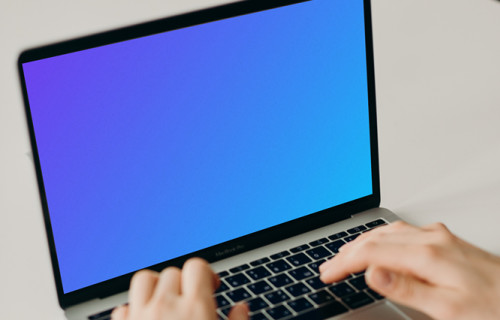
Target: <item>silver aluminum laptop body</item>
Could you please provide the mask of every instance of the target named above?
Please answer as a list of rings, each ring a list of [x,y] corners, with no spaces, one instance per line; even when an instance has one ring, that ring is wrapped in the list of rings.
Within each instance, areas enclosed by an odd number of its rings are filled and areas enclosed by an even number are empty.
[[[389,222],[400,220],[398,216],[392,212],[384,208],[377,208],[354,215],[351,219],[330,225],[275,243],[213,263],[212,268],[217,272],[229,269],[247,262],[251,261],[306,243],[322,238],[328,235],[343,231],[362,224],[381,218]],[[430,320],[431,318],[417,311],[396,304],[388,300],[384,299],[375,303],[338,316],[327,318],[332,320],[337,319],[380,320],[400,320],[398,319]],[[127,292],[124,292],[105,299],[97,299],[68,308],[66,313],[69,320],[87,320],[89,315],[127,303],[128,299]]]
[[[170,265],[180,266],[189,257],[200,256],[211,262],[213,268],[218,273],[380,219],[390,222],[400,219],[387,209],[380,208],[379,176],[376,132],[375,95],[374,96],[373,53],[371,44],[370,0],[299,0],[246,1],[164,19],[22,52],[18,64],[60,306],[64,309],[69,320],[88,320],[89,317],[127,302],[128,284],[133,273],[141,268],[150,268],[158,271]],[[219,36],[229,34],[238,28],[241,31],[233,33],[231,39],[244,39],[242,43],[249,47],[243,47],[242,54],[251,51],[251,55],[233,65],[230,63],[238,54],[231,54],[218,61],[220,67],[211,69],[204,75],[208,77],[201,85],[196,77],[190,78],[183,69],[178,69],[172,83],[187,81],[188,87],[195,88],[194,95],[201,96],[193,108],[204,104],[207,92],[223,91],[214,104],[236,98],[233,93],[242,91],[244,100],[252,101],[255,96],[260,97],[262,90],[268,94],[247,108],[252,112],[240,120],[237,113],[231,113],[231,121],[218,122],[216,130],[203,132],[216,135],[219,131],[234,130],[216,138],[222,141],[201,153],[203,161],[219,151],[222,155],[216,162],[224,162],[219,168],[230,167],[244,149],[239,149],[246,136],[262,131],[267,135],[264,138],[277,139],[284,130],[290,130],[287,135],[296,134],[295,140],[307,135],[307,132],[316,132],[321,116],[309,124],[309,128],[298,127],[292,131],[290,127],[298,122],[286,122],[294,108],[287,108],[298,100],[301,100],[302,106],[315,110],[317,104],[322,104],[323,100],[334,99],[336,103],[345,103],[344,110],[357,102],[341,100],[359,96],[359,92],[347,93],[357,83],[364,86],[363,98],[358,101],[364,116],[350,123],[342,130],[331,136],[335,138],[344,134],[352,140],[344,145],[337,146],[349,155],[338,154],[334,158],[347,157],[345,168],[339,171],[347,171],[358,157],[349,153],[358,142],[357,131],[350,127],[359,125],[364,135],[360,134],[359,140],[366,144],[359,148],[360,158],[364,158],[369,165],[369,171],[350,173],[338,182],[333,183],[338,189],[335,193],[341,194],[344,188],[356,191],[356,181],[369,180],[365,193],[342,198],[339,201],[317,207],[313,200],[311,208],[317,208],[276,221],[272,216],[267,224],[259,224],[261,220],[269,219],[264,215],[254,220],[249,212],[241,221],[219,232],[227,232],[227,238],[221,238],[214,243],[208,241],[189,251],[172,254],[171,256],[161,258],[154,256],[145,266],[134,267],[135,256],[127,257],[128,248],[114,247],[118,253],[115,255],[113,250],[99,256],[108,260],[110,254],[115,264],[104,263],[100,266],[105,274],[87,275],[86,265],[78,262],[82,256],[93,258],[92,250],[99,251],[100,245],[98,241],[80,252],[80,245],[72,233],[87,231],[75,222],[85,223],[85,219],[98,219],[113,211],[120,202],[127,205],[119,210],[126,212],[127,206],[134,207],[134,199],[147,196],[143,188],[148,188],[149,181],[154,181],[158,171],[147,172],[147,167],[155,165],[154,157],[159,154],[147,154],[151,150],[165,145],[150,145],[148,149],[143,146],[148,143],[150,136],[156,133],[148,130],[154,128],[158,115],[155,114],[147,118],[152,91],[147,91],[156,85],[156,81],[144,85],[135,107],[123,107],[126,115],[120,119],[121,105],[130,99],[119,100],[124,91],[133,92],[150,79],[148,77],[134,83],[135,75],[139,70],[151,68],[151,72],[163,81],[163,77],[173,71],[174,65],[167,72],[154,73],[157,62],[162,60],[154,60],[156,51],[141,52],[145,46],[155,45],[165,60],[174,59],[174,54],[179,47],[161,47],[161,41],[176,38],[172,31],[181,30],[177,44],[182,47],[182,41],[192,36],[191,30],[205,30],[207,33],[212,26],[216,32],[209,33],[213,38],[193,36],[194,45],[205,44],[207,53],[213,47],[225,45],[225,38]],[[333,39],[340,41],[339,44],[349,44],[351,40],[342,37],[351,32],[361,40],[353,46],[360,48],[358,52],[349,52],[348,45],[342,59],[348,59],[334,66],[340,69],[350,58],[362,53],[360,69],[337,71],[337,68],[329,73],[332,78],[325,82],[334,88],[318,92],[315,88],[321,87],[323,74],[329,67],[327,61],[335,61],[336,56],[316,56],[327,59],[318,69],[304,68],[302,75],[286,74],[281,79],[286,79],[280,85],[272,82],[255,87],[251,79],[235,78],[253,71],[244,69],[254,57],[257,63],[270,64],[259,72],[269,74],[255,74],[256,79],[264,82],[273,76],[274,65],[279,65],[283,60],[280,57],[294,57],[292,68],[275,69],[282,71],[299,69],[301,63],[311,63],[309,55],[325,51],[328,55],[342,50],[331,46]],[[330,319],[427,319],[423,314],[396,305],[383,299],[354,310],[350,310]],[[118,151],[127,153],[122,157],[116,158],[117,167],[124,162],[129,166],[118,169],[115,168],[109,158],[117,155],[109,154],[99,158],[100,154],[112,149],[116,143],[125,145]],[[321,14],[326,27],[333,30],[323,30],[323,25],[316,24],[319,29],[315,31],[309,30],[309,22],[297,27],[290,15],[295,13],[296,17],[305,21],[321,20]],[[165,250],[185,241],[191,234],[189,227],[183,233],[166,240],[164,245]],[[311,169],[304,175],[304,181],[309,181],[305,188],[312,188],[314,184],[307,177],[315,175],[316,165],[290,171],[289,175],[300,176],[305,169]],[[120,195],[123,198],[117,199],[117,193],[107,194],[105,188],[97,192],[93,192],[100,184],[106,185],[107,180],[119,181],[111,189],[126,190]],[[226,92],[219,87],[210,87],[211,83],[228,74],[236,79],[224,83],[236,86]],[[254,153],[266,148],[267,139],[245,141],[243,145]],[[192,69],[205,68],[205,63],[200,64],[200,58],[189,60],[189,56],[181,55],[178,64],[186,63],[187,66],[197,66]],[[87,241],[87,238],[101,239],[102,246],[115,242],[117,235],[108,237],[95,233],[79,239]],[[109,47],[117,51],[108,52],[104,63],[86,76],[81,76],[102,58],[98,55]],[[331,85],[336,72],[345,76],[359,73],[360,79],[354,79],[352,84],[341,84],[350,81],[346,76],[337,85]],[[259,103],[271,101],[267,109],[280,105],[287,107],[280,114],[259,110]],[[290,40],[302,39],[304,42],[313,41],[309,43],[286,42],[265,51],[277,41],[292,35],[302,34],[303,38],[290,36]],[[126,189],[128,175],[134,177],[135,170],[149,174],[148,179],[137,177],[131,188]],[[310,87],[306,94],[295,97],[285,103],[286,92],[300,92],[312,82],[319,81]],[[261,51],[252,49],[259,48],[259,42],[283,26],[280,37],[261,44]],[[111,115],[99,112],[116,107],[102,100],[110,93],[118,105]],[[99,145],[111,132],[118,132],[118,137],[127,136],[122,140],[116,138],[109,144]],[[94,217],[91,210],[78,214],[91,201],[92,208],[107,208]],[[234,209],[234,212],[223,217],[220,221],[214,220],[221,224],[244,211],[243,207]],[[132,134],[129,132],[137,129],[132,121],[146,117],[146,126]],[[121,73],[123,70],[119,68],[142,59],[136,70]],[[279,128],[282,118],[266,122],[267,119],[249,120],[255,114],[272,119],[273,116],[283,117],[283,127]],[[203,118],[191,119],[192,112],[182,118],[199,121],[189,132],[196,132],[198,125],[204,125]],[[309,136],[307,141],[299,146],[306,149],[320,138]],[[227,110],[244,109],[244,101],[237,100]],[[110,221],[114,227],[128,219],[130,215],[116,216],[120,218]],[[231,176],[247,170],[250,172],[253,161],[245,164],[247,166],[229,174]],[[265,226],[236,233],[238,227],[242,228],[255,222],[255,226]],[[294,121],[300,121],[310,115],[302,109]],[[267,32],[267,29],[259,30],[267,20],[268,26],[278,26],[276,30]],[[193,220],[173,223],[174,229],[190,224]],[[106,220],[95,220],[95,224],[102,224],[102,229],[96,229],[106,233]],[[239,138],[233,145],[225,139],[233,134]],[[265,174],[272,174],[281,170],[279,160],[276,166]],[[344,28],[352,22],[356,30],[335,30],[335,28]],[[81,110],[74,106],[84,99],[88,103]],[[332,9],[338,3],[326,20],[323,8]],[[72,172],[80,170],[84,173],[71,180]],[[149,41],[133,48],[136,39]],[[169,123],[173,127],[179,124],[179,130],[183,129],[182,121]],[[67,271],[68,266],[81,265],[81,269]],[[263,157],[275,157],[274,151],[260,155]],[[142,220],[132,220],[132,224],[137,229]],[[146,254],[147,247],[136,252],[137,256]],[[224,48],[225,52],[232,52],[236,44]],[[120,271],[121,264],[129,264],[130,267],[124,271]],[[295,147],[293,144],[286,153],[292,155]],[[123,58],[128,64],[113,64]],[[267,165],[271,160],[257,162],[261,166]],[[228,144],[226,148],[216,149],[223,142]],[[278,198],[281,189],[271,190]],[[75,113],[75,116],[66,111],[74,109],[81,113]],[[301,313],[293,311],[288,320]],[[256,197],[247,203],[258,202],[262,200]],[[331,116],[341,118],[341,113],[331,113]],[[99,167],[108,164],[106,170],[98,171]],[[200,171],[200,174],[214,175],[209,171]],[[240,129],[251,122],[252,128]],[[329,147],[328,140],[323,141],[323,147]],[[346,117],[357,117],[356,111]],[[234,153],[223,153],[234,147]],[[140,158],[140,152],[146,152],[146,157]],[[233,72],[236,67],[246,72]],[[126,84],[133,83],[128,89],[123,89]],[[167,164],[173,156],[164,158]],[[90,269],[94,259],[88,259]],[[74,81],[76,89],[68,86]],[[259,16],[256,23],[251,16]],[[133,145],[134,140],[145,140]],[[274,144],[270,151],[280,147]],[[116,175],[107,174],[116,169]],[[171,220],[165,220],[166,229]],[[327,174],[328,166],[322,165]],[[246,81],[245,85],[239,85],[240,81]],[[194,94],[182,96],[182,100]],[[181,209],[186,201],[180,201]],[[183,131],[187,140],[190,135]],[[86,226],[93,231],[94,225]],[[335,33],[336,39],[328,36]],[[149,66],[148,61],[157,61]],[[162,96],[162,99],[170,99],[169,96]],[[289,183],[284,183],[282,186],[285,189]],[[140,203],[138,208],[149,203]],[[128,242],[128,246],[133,246],[134,242]],[[306,158],[304,161],[314,159],[315,157]],[[126,162],[129,157],[135,161]],[[323,34],[315,40],[315,35]],[[175,114],[167,114],[170,117],[175,117]],[[232,121],[239,125],[231,126]],[[288,160],[282,156],[280,161]],[[207,194],[212,190],[205,188]],[[153,201],[154,197],[144,199]],[[109,79],[102,75],[111,75]],[[294,210],[294,204],[288,210]],[[133,241],[142,241],[140,237]],[[56,110],[58,102],[61,106]],[[251,35],[258,34],[254,39]],[[181,194],[184,197],[190,193]],[[249,181],[254,177],[247,177]],[[70,73],[74,69],[76,73]]]

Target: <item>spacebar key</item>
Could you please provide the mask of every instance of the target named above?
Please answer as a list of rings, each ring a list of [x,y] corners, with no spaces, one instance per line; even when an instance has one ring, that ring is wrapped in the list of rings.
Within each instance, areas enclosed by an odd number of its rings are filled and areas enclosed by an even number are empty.
[[[323,307],[317,308],[305,313],[292,318],[289,320],[321,320],[338,315],[344,313],[348,311],[348,309],[338,302],[335,301]]]

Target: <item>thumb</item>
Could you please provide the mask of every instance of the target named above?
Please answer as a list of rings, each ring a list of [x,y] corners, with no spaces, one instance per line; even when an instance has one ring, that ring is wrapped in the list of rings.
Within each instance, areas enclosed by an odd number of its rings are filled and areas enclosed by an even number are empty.
[[[449,293],[442,289],[436,287],[409,274],[402,274],[379,267],[369,267],[364,275],[368,286],[380,294],[395,302],[399,303],[431,315],[435,313],[440,306],[436,303],[444,300]]]
[[[127,319],[129,311],[128,309],[128,305],[121,305],[123,306],[119,306],[114,309],[111,314],[111,319],[114,320],[123,320]]]
[[[240,303],[242,304],[237,304],[233,307],[228,316],[228,320],[248,320],[249,318],[249,309],[247,304],[246,304]]]

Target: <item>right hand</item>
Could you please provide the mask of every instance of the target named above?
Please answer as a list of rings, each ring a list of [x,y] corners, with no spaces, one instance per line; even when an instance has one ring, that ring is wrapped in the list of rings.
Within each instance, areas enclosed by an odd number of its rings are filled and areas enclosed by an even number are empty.
[[[324,282],[329,283],[343,279],[350,274],[366,270],[365,276],[367,284],[374,290],[394,301],[421,311],[436,319],[448,320],[473,319],[500,319],[500,258],[484,251],[454,236],[444,225],[439,223],[420,228],[401,222],[396,222],[363,234],[349,244],[344,245],[339,253],[333,258],[320,266],[321,278]]]

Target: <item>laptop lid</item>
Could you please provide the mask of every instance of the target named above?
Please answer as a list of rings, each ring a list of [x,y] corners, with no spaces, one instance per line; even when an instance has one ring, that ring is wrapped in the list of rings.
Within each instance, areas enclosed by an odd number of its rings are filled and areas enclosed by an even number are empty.
[[[359,0],[323,0],[301,1],[268,0],[239,2],[29,50],[22,53],[18,63],[59,302],[63,308],[80,302],[126,290],[133,272],[145,268],[159,270],[170,265],[180,266],[190,256],[200,256],[212,262],[346,218],[357,212],[378,206],[380,202],[370,12],[370,2]]]

